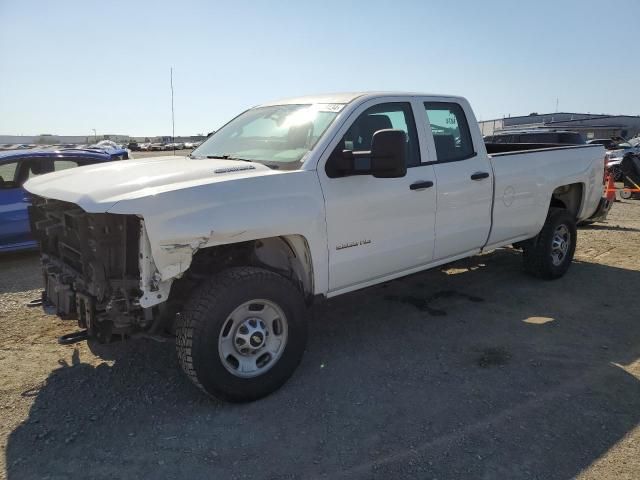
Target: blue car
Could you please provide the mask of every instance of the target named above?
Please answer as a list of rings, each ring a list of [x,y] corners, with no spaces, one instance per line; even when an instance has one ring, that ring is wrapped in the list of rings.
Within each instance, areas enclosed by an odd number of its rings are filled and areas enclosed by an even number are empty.
[[[30,201],[29,194],[21,187],[31,177],[74,167],[128,158],[128,151],[120,149],[85,149],[39,150],[31,150],[16,150],[0,152],[0,253],[37,248],[37,242],[31,237],[28,212]]]

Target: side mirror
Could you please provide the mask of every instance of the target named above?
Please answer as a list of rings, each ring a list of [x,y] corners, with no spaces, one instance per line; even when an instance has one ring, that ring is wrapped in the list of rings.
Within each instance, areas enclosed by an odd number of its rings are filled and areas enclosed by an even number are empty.
[[[373,134],[371,147],[371,151],[353,151],[336,148],[328,160],[326,168],[327,174],[331,178],[353,175],[372,175],[377,178],[391,178],[404,177],[406,173],[406,134],[403,130],[386,129],[377,131]]]
[[[403,130],[386,129],[375,132],[372,139],[371,154],[371,172],[375,178],[391,178],[404,177],[407,171],[406,164],[406,134]]]

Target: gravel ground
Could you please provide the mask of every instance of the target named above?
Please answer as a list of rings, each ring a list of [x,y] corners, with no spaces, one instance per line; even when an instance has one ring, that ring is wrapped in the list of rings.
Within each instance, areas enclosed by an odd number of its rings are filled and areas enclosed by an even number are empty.
[[[85,344],[58,346],[55,337],[74,330],[74,325],[24,305],[38,296],[41,280],[35,253],[0,257],[0,443],[3,452],[0,478],[190,478],[307,479],[311,478],[522,479],[640,479],[640,325],[636,300],[640,283],[640,201],[617,202],[608,221],[580,230],[576,260],[566,277],[550,283],[530,278],[520,271],[520,253],[504,249],[335,299],[313,309],[308,350],[298,371],[280,391],[257,403],[242,405],[221,404],[205,398],[179,371],[172,344],[143,339],[104,346]]]

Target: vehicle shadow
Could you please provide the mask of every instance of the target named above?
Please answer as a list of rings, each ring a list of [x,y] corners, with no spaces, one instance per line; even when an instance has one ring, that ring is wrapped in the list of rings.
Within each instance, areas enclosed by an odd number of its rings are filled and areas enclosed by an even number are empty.
[[[583,225],[578,228],[585,230],[607,230],[612,231],[633,232],[640,232],[640,229],[631,227],[626,227],[617,225],[601,224],[592,224],[588,225]]]
[[[83,362],[78,352],[71,363],[55,370],[38,391],[23,392],[36,397],[27,419],[11,433],[6,449],[7,478],[277,478],[510,478],[566,479],[575,477],[636,427],[640,420],[640,385],[637,362],[640,357],[640,327],[636,317],[619,312],[633,312],[640,272],[596,264],[576,262],[564,278],[549,283],[521,274],[519,253],[501,250],[331,300],[314,308],[307,354],[293,378],[278,392],[253,404],[233,405],[209,400],[190,384],[179,371],[172,346],[145,340],[96,347],[95,353],[107,359],[97,367]]]

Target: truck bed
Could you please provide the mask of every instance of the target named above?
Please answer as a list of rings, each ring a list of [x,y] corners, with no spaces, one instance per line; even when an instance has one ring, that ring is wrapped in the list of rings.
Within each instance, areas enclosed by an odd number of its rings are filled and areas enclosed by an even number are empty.
[[[560,144],[538,143],[489,143],[485,142],[485,146],[487,153],[491,155],[500,154],[511,153],[515,152],[519,153],[530,150],[539,150],[546,149],[544,150],[554,149],[579,148],[592,146],[590,145],[576,145]]]
[[[486,144],[493,171],[494,183],[494,199],[492,215],[493,221],[488,246],[497,244],[502,240],[528,238],[536,235],[542,228],[553,192],[558,186],[575,185],[580,189],[580,195],[575,202],[577,210],[573,212],[578,220],[586,219],[593,214],[598,205],[602,190],[605,151],[601,146],[583,145],[568,145],[554,146],[547,144],[491,144]]]

